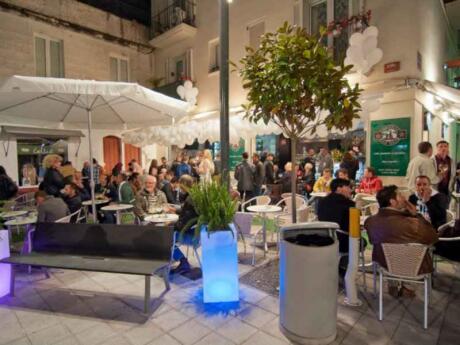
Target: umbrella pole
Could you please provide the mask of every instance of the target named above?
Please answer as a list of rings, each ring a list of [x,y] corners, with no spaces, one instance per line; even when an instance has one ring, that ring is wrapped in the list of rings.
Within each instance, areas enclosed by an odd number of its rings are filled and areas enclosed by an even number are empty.
[[[95,197],[95,191],[94,170],[93,160],[92,145],[92,117],[91,110],[87,108],[88,120],[88,140],[89,144],[90,162],[90,183],[92,207],[92,211],[93,219],[94,223],[96,223],[97,216],[96,212]]]

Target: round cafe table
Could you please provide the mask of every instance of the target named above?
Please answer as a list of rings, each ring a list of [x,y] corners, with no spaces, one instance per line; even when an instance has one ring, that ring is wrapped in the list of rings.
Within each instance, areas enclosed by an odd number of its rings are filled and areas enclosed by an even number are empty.
[[[260,214],[262,218],[263,222],[262,228],[263,236],[264,256],[265,258],[266,253],[268,250],[266,235],[266,226],[267,214],[270,213],[276,213],[282,211],[282,209],[280,206],[270,205],[255,205],[247,207],[247,210],[251,212]]]
[[[114,204],[106,206],[105,206],[100,209],[103,211],[112,212],[116,212],[116,222],[117,224],[121,224],[121,211],[131,209],[133,208],[133,205],[129,204]]]
[[[0,213],[0,217],[6,219],[14,218],[24,216],[29,212],[25,210],[19,210],[17,211],[8,211]]]
[[[365,196],[361,199],[364,201],[373,203],[377,202],[376,196],[372,195],[373,196]]]
[[[170,213],[161,213],[159,214],[154,214],[146,216],[144,219],[146,222],[159,224],[160,223],[169,224],[176,223],[180,217],[176,214]]]
[[[110,202],[110,200],[108,199],[95,199],[95,205],[99,205],[104,204]],[[82,204],[84,206],[90,206],[92,205],[92,201],[90,200],[85,200],[87,201],[83,201]]]
[[[314,192],[310,193],[310,195],[311,197],[322,198],[327,196],[329,194],[326,192]]]

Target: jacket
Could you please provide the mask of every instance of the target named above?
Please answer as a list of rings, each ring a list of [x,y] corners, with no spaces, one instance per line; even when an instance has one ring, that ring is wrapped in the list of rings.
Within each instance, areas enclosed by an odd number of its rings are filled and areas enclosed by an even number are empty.
[[[17,194],[18,188],[11,178],[6,175],[1,175],[0,178],[0,200],[7,200],[11,198]]]
[[[447,212],[448,204],[446,196],[433,190],[431,198],[425,203],[420,199],[416,193],[410,195],[409,200],[412,204],[419,208],[424,206],[426,206],[430,221],[434,228],[436,229],[447,222]]]
[[[323,176],[321,176],[315,183],[313,187],[313,191],[316,192],[330,192],[330,184],[332,180],[332,178],[327,181],[325,180]]]
[[[82,208],[82,203],[81,198],[78,194],[71,198],[69,197],[64,197],[63,199],[67,205],[69,209],[70,213],[74,213],[80,209]]]
[[[48,223],[52,223],[59,219],[60,219],[70,214],[69,209],[66,203],[60,198],[56,198],[53,196],[47,196],[45,200],[42,204],[37,207],[38,214],[37,218],[37,222],[40,223],[44,222]]]
[[[381,179],[377,177],[374,177],[370,178],[362,178],[362,179],[358,187],[358,193],[364,193],[373,194],[377,192],[383,188],[383,184]]]
[[[385,268],[387,267],[381,243],[418,243],[430,246],[438,241],[438,236],[433,226],[420,215],[415,216],[406,211],[402,211],[390,208],[381,208],[377,214],[366,219],[364,226],[369,236],[370,241],[373,245],[372,259]],[[427,255],[424,259],[420,268],[419,274],[429,273],[433,271],[433,263],[430,255]]]
[[[52,196],[58,197],[60,196],[60,192],[65,186],[64,178],[61,173],[57,170],[53,168],[48,168],[45,173],[43,182],[42,187],[45,192],[49,195],[54,195]]]
[[[316,162],[318,166],[318,172],[321,176],[322,174],[324,169],[327,168],[331,169],[332,171],[334,163],[330,154],[322,155],[323,154],[318,154],[316,160]]]
[[[154,193],[149,193],[143,188],[136,196],[134,206],[134,212],[136,216],[143,220],[148,213],[153,209],[161,207],[168,203],[165,194],[161,191],[156,189]],[[152,203],[151,199],[155,199]]]
[[[238,191],[254,191],[254,166],[247,161],[248,160],[244,160],[236,166],[235,173],[235,178],[238,182],[237,187]]]
[[[174,174],[178,177],[180,177],[185,174],[190,175],[191,175],[191,168],[189,164],[185,163],[182,163],[178,165],[176,169],[176,174]]]
[[[340,164],[340,168],[345,169],[347,170],[350,180],[354,181],[356,178],[356,174],[359,169],[359,161],[355,158],[354,158],[350,160],[342,160],[342,162]]]
[[[135,194],[131,185],[128,181],[123,181],[119,186],[118,190],[119,192],[119,199],[118,201],[123,204],[132,204],[135,200]]]
[[[264,163],[265,175],[265,184],[273,184],[275,183],[275,179],[274,166],[273,162],[269,160],[266,160]]]
[[[188,194],[184,194],[185,200],[180,210],[177,211],[179,218],[175,225],[175,226],[176,231],[189,230],[184,228],[187,224],[191,222],[193,226],[195,224],[196,224],[198,216],[198,215],[194,207],[192,197]],[[192,220],[194,220],[195,219],[194,223]]]
[[[318,208],[318,219],[321,221],[333,222],[339,224],[340,229],[344,231],[349,232],[349,210],[351,207],[355,207],[355,202],[338,193],[332,193],[327,196],[323,198],[319,199]],[[340,233],[337,233],[339,241],[339,251],[346,254],[349,250],[349,243],[348,236]]]
[[[406,175],[406,179],[408,183],[408,187],[411,191],[415,191],[415,181],[418,176],[422,175],[427,176],[430,180],[432,187],[437,190],[437,185],[439,181],[439,177],[437,176],[437,172],[434,161],[430,157],[420,154],[411,160],[408,166]]]
[[[176,199],[175,194],[173,190],[170,182],[169,181],[165,183],[162,185],[161,190],[165,195],[168,203],[173,204],[177,203]]]
[[[451,192],[454,190],[454,186],[456,177],[456,169],[455,160],[451,158],[453,157],[447,156],[449,157],[451,161],[450,170],[451,175],[449,181],[448,187],[450,192]],[[438,169],[436,158],[436,155],[433,155],[431,159],[433,160],[435,167],[437,173]]]
[[[262,186],[263,182],[264,184],[265,176],[265,169],[263,163],[260,161],[259,161],[255,164],[254,177],[254,184],[257,186]]]

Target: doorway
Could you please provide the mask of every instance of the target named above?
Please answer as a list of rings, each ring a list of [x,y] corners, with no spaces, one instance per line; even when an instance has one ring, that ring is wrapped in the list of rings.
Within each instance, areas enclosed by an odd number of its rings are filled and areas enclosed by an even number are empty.
[[[113,167],[119,162],[121,161],[121,141],[119,137],[113,136],[107,136],[103,138],[103,153],[104,157],[105,169],[108,173],[112,171]]]
[[[136,159],[137,163],[141,165],[142,165],[141,158],[141,151],[139,147],[134,146],[130,144],[125,143],[124,146],[124,167],[127,171],[128,168],[128,164],[132,159]]]

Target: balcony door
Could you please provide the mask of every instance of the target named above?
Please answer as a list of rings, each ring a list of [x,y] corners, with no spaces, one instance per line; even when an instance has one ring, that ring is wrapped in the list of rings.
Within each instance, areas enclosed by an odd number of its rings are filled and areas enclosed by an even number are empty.
[[[119,137],[113,136],[107,136],[103,138],[103,153],[104,157],[105,169],[107,172],[111,172],[113,168],[117,163],[121,161],[121,141]]]

